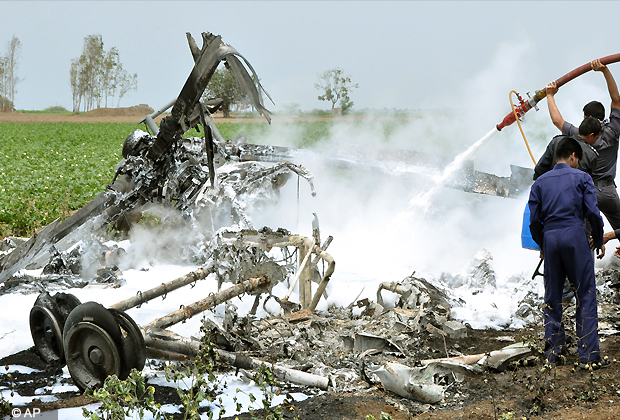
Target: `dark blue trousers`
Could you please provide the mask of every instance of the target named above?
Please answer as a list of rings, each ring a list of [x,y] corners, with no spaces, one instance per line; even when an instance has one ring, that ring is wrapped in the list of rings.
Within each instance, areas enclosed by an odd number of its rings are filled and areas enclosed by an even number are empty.
[[[597,330],[598,324],[596,290],[596,284],[594,272],[594,263],[592,255],[583,226],[574,226],[553,230],[545,231],[543,247],[544,259],[545,303],[544,315],[545,329],[545,353],[548,360],[552,363],[556,362],[565,345],[565,336],[564,325],[562,321],[562,294],[566,276],[575,289],[576,299],[576,332],[578,339],[578,349],[581,362],[586,363],[600,359],[599,343]]]

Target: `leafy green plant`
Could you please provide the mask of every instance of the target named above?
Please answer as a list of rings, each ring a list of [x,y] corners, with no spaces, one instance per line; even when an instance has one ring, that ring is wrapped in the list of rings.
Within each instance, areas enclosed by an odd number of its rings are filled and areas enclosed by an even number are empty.
[[[4,418],[4,417],[9,415],[11,412],[12,408],[12,404],[2,396],[0,396],[0,417]]]
[[[116,165],[121,159],[122,144],[127,135],[138,127],[134,124],[40,123],[28,124],[3,123],[0,132],[0,193],[3,198],[0,202],[0,235],[31,236],[34,232],[58,218],[65,219],[100,193],[113,178]]]
[[[211,403],[218,401],[219,409],[219,419],[225,414],[225,410],[222,404],[222,398],[217,396],[221,386],[215,374],[218,359],[218,355],[213,345],[211,334],[206,332],[203,324],[201,331],[204,335],[202,336],[199,354],[195,357],[193,361],[176,364],[168,364],[165,371],[165,377],[167,381],[177,383],[177,391],[184,409],[184,419],[200,419],[200,415],[199,411],[201,402],[206,400]],[[213,418],[213,411],[208,412],[209,419]]]
[[[127,379],[122,381],[115,375],[109,376],[104,383],[103,387],[92,392],[88,390],[85,392],[85,396],[94,398],[102,404],[93,412],[83,407],[83,417],[93,420],[109,420],[124,419],[125,417],[137,414],[139,419],[143,418],[146,411],[150,412],[155,420],[166,419],[166,417],[161,410],[161,405],[155,402],[154,397],[155,390],[153,386],[146,386],[145,379],[140,371],[133,369]]]
[[[247,407],[252,420],[258,420],[258,411],[261,410],[263,414],[261,418],[264,420],[283,420],[282,406],[287,407],[292,407],[294,400],[290,394],[286,393],[284,403],[280,406],[273,406],[273,400],[275,395],[280,395],[281,391],[277,384],[272,372],[267,365],[263,365],[252,374],[252,379],[259,388],[263,395],[259,404],[253,393],[247,394],[250,400],[250,405]],[[236,408],[237,412],[241,412],[243,408],[241,404],[237,402],[237,395],[233,399],[237,404]],[[241,390],[237,388],[236,393],[245,393]]]

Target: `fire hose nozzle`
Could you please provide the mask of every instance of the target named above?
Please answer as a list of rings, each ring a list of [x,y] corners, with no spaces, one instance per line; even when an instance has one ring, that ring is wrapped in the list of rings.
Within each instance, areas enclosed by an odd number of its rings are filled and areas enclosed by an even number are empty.
[[[539,101],[546,97],[544,90],[540,91],[536,90],[534,96],[525,101],[521,97],[517,92],[517,96],[520,102],[519,106],[515,107],[514,112],[508,113],[501,123],[496,126],[497,130],[501,132],[501,129],[510,125],[514,123],[517,118],[521,118],[528,111],[533,108],[538,109],[536,105]],[[516,112],[516,118],[515,117]]]

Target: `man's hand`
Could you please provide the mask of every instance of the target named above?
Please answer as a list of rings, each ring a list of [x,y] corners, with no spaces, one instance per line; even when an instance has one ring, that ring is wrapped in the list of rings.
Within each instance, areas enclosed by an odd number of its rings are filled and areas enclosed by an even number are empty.
[[[591,62],[591,67],[593,71],[603,71],[606,67],[605,65],[600,62],[600,59],[596,59]]]
[[[597,259],[601,259],[604,257],[605,253],[605,245],[601,245],[601,247],[596,249],[597,257]],[[615,251],[618,252],[618,250]]]
[[[605,244],[611,240],[616,238],[615,231],[611,231],[603,234],[603,244]],[[591,236],[589,239],[589,245],[591,250],[594,250],[595,248],[594,244],[593,239]]]
[[[618,246],[615,251],[613,255],[619,258],[620,258],[620,246]]]
[[[551,82],[546,86],[546,96],[553,96],[557,93],[559,88],[558,89],[557,85],[555,81]]]

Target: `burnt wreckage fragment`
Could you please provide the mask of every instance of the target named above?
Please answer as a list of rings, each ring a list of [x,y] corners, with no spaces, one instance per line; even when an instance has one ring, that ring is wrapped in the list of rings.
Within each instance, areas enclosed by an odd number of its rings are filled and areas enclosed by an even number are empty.
[[[256,311],[261,293],[270,293],[271,288],[295,270],[292,265],[296,258],[298,264],[296,279],[300,284],[300,307],[314,310],[334,270],[335,262],[325,251],[329,242],[320,247],[318,234],[312,239],[290,234],[286,230],[254,229],[245,211],[248,206],[277,198],[279,189],[293,172],[307,180],[314,195],[312,176],[303,166],[284,161],[267,166],[258,162],[243,162],[235,145],[226,144],[210,117],[222,103],[221,98],[202,103],[200,99],[216,68],[222,61],[230,69],[243,93],[269,122],[269,112],[263,105],[259,80],[249,63],[233,48],[222,43],[219,36],[203,33],[203,46],[200,50],[189,33],[188,38],[195,65],[178,98],[165,109],[172,106],[171,114],[163,119],[159,129],[150,115],[144,118],[153,135],[137,129],[126,138],[112,184],[96,198],[62,223],[54,222],[15,249],[0,261],[0,284],[31,262],[41,263],[53,256],[46,268],[52,272],[69,271],[69,252],[80,253],[71,243],[113,224],[119,229],[129,229],[149,203],[157,203],[177,210],[176,214],[193,224],[204,213],[210,216],[213,230],[224,226],[202,245],[200,256],[204,267],[187,275],[144,292],[106,308],[96,302],[81,303],[74,295],[41,293],[30,312],[30,327],[36,351],[50,365],[61,366],[66,364],[76,385],[82,389],[99,387],[113,373],[123,380],[133,368],[141,370],[147,358],[186,359],[195,356],[201,349],[196,342],[170,332],[164,329],[242,294],[250,293],[256,296],[252,314]],[[124,311],[204,278],[212,274],[218,279],[218,290],[225,280],[235,285],[139,327]],[[327,389],[328,378],[277,366],[273,373],[288,381]],[[236,367],[249,368],[264,364],[260,360],[218,349],[218,357]],[[310,286],[319,258],[327,263],[313,298]],[[183,133],[200,124],[203,128],[204,138],[182,138]],[[285,264],[279,265],[267,253],[273,248],[280,248]],[[105,250],[105,261],[116,261],[113,250]],[[222,223],[213,223],[222,213],[226,213]],[[289,252],[289,246],[299,250],[297,254]],[[316,256],[313,262],[308,261],[312,253]],[[228,229],[232,218],[235,226]]]
[[[211,204],[220,203],[227,198],[213,198],[218,194],[228,195],[235,218],[247,221],[241,209],[234,201],[233,193],[227,188],[216,188],[215,160],[221,163],[238,160],[223,148],[224,140],[210,117],[221,105],[221,99],[213,99],[204,104],[199,101],[218,65],[223,62],[235,78],[243,95],[267,121],[271,121],[270,113],[263,104],[262,94],[268,95],[261,86],[258,76],[248,61],[233,48],[223,43],[221,37],[208,33],[202,33],[203,46],[199,49],[189,32],[188,40],[195,65],[176,100],[172,104],[171,114],[162,119],[159,129],[149,117],[144,118],[155,135],[138,130],[128,136],[123,146],[123,159],[117,167],[115,176],[111,184],[94,199],[63,222],[54,221],[9,254],[0,259],[0,283],[5,282],[15,273],[37,259],[46,258],[60,250],[68,248],[69,236],[78,229],[94,231],[113,224],[124,230],[139,217],[141,207],[150,202],[166,202],[183,211],[192,212],[191,207],[199,196],[205,199],[211,198]],[[287,173],[296,172],[311,182],[312,176],[305,168],[286,162],[269,169],[257,168],[252,172],[257,183],[261,170],[264,176],[276,177],[284,182]],[[182,134],[199,124],[203,125],[204,139],[183,139]],[[208,192],[208,180],[212,188]]]

